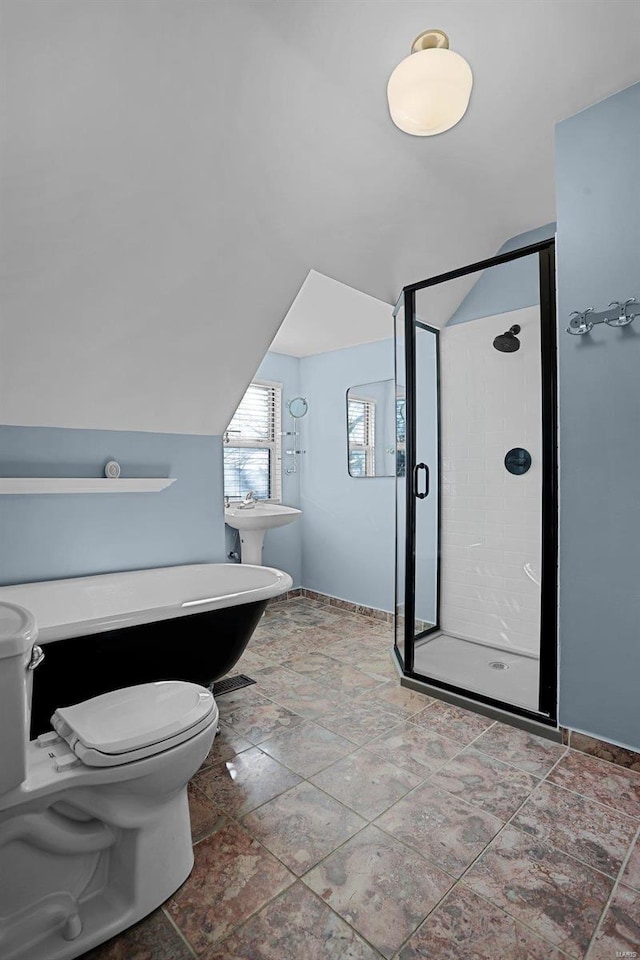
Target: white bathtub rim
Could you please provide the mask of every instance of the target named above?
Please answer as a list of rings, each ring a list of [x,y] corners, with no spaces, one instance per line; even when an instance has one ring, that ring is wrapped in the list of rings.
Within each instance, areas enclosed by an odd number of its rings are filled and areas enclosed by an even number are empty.
[[[38,642],[44,644],[70,638],[97,634],[162,620],[168,620],[250,603],[266,601],[292,589],[293,581],[289,574],[275,568],[247,564],[201,563],[123,571],[73,578],[17,584],[0,588],[0,600],[16,603],[30,611],[35,616],[38,633]],[[38,609],[38,595],[84,589],[100,580],[106,586],[134,578],[136,574],[164,573],[189,571],[198,574],[222,569],[237,571],[238,589],[216,595],[204,589],[195,590],[179,600],[156,606],[145,605],[121,612],[102,613],[95,617],[86,617],[60,622],[45,622],[51,619],[62,619],[40,616]],[[259,575],[260,581],[269,576],[268,582],[240,590],[242,579],[252,572]]]

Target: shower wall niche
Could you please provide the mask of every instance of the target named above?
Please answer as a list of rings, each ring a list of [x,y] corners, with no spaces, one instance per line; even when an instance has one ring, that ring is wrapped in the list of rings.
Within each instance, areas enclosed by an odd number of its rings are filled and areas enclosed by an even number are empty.
[[[396,372],[398,389],[406,390],[406,471],[397,477],[396,652],[405,677],[549,724],[556,723],[556,595],[557,585],[556,418],[554,242],[549,240],[405,288],[396,313]]]

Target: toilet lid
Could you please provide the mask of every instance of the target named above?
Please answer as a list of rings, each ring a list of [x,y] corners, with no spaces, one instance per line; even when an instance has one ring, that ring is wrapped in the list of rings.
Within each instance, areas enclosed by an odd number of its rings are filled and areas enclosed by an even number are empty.
[[[215,710],[215,701],[210,691],[199,685],[183,681],[159,681],[124,688],[104,694],[75,705],[58,709],[52,718],[53,727],[73,746],[79,741],[87,748],[106,754],[122,754],[178,737],[190,728],[200,724]]]

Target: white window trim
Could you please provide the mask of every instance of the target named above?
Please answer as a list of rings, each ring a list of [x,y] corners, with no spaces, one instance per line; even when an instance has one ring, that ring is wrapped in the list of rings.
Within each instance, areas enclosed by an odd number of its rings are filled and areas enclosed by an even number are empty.
[[[247,391],[252,385],[273,388],[273,436],[271,440],[251,439],[237,439],[230,435],[228,426],[223,435],[223,446],[265,449],[271,449],[269,487],[272,494],[265,502],[281,503],[282,497],[282,396],[283,384],[279,382],[255,379],[248,385]],[[230,502],[240,502],[243,497],[229,497]]]
[[[376,401],[374,398],[349,394],[348,402],[354,401],[365,404],[367,408],[367,412],[365,422],[365,443],[361,444],[355,443],[351,438],[349,441],[349,451],[364,452],[365,458],[365,477],[371,477],[376,475],[375,470],[375,433]]]

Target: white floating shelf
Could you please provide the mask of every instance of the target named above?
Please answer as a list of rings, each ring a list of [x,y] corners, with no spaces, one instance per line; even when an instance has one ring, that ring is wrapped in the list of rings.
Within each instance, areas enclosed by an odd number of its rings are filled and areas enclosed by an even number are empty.
[[[44,478],[38,477],[16,478],[1,477],[0,482],[0,494],[72,494],[117,493],[139,493],[158,492],[173,484],[176,478],[62,478],[54,477]]]

